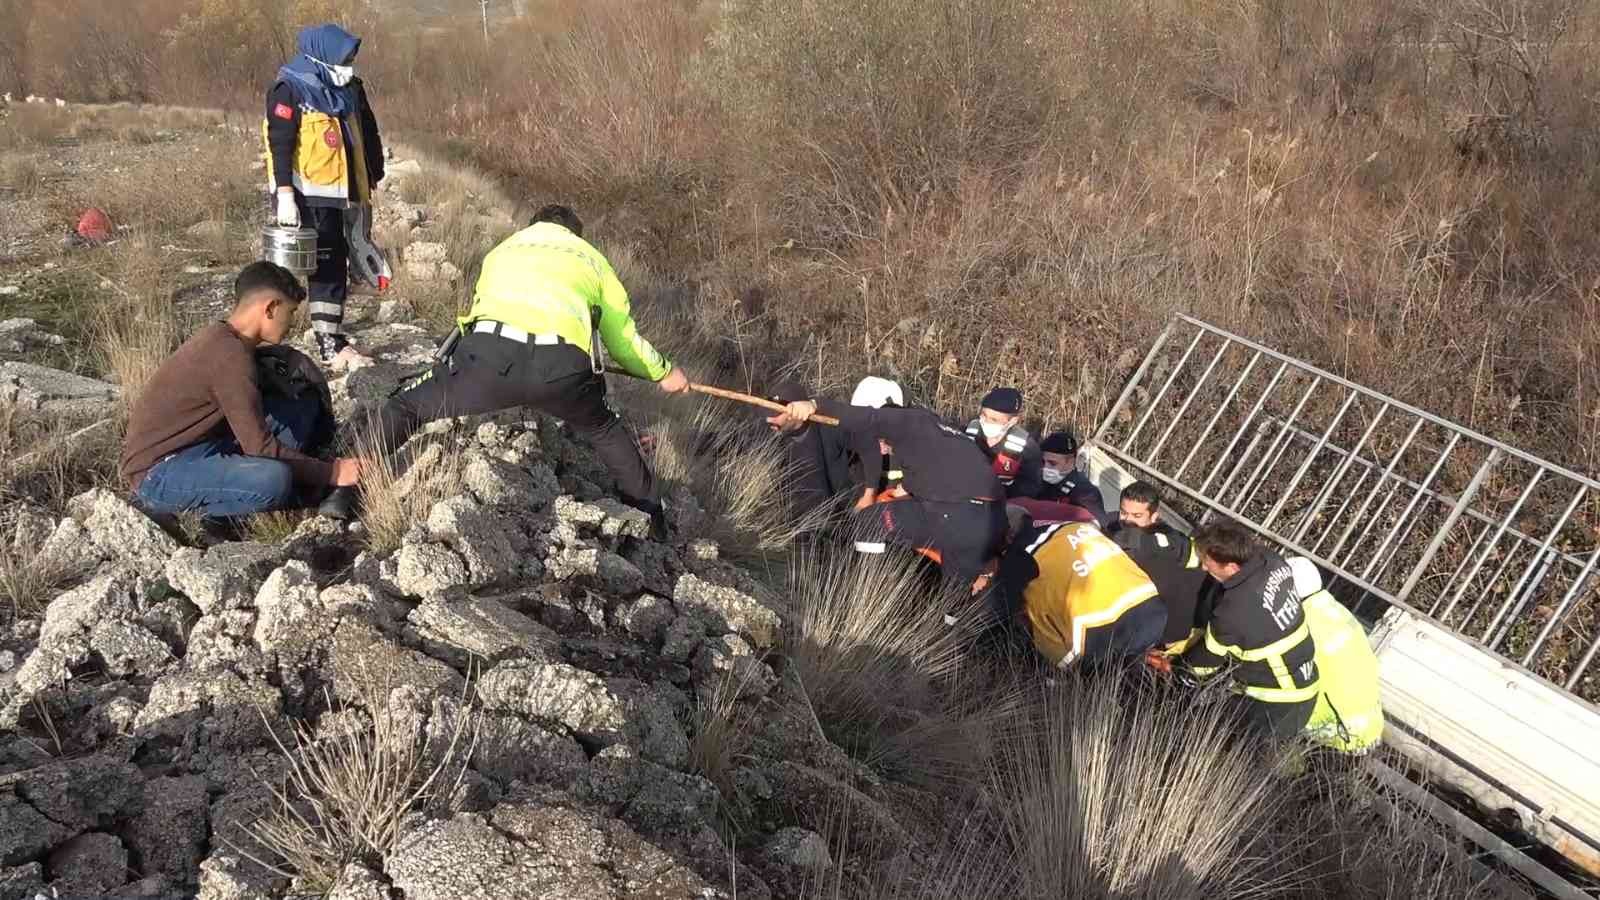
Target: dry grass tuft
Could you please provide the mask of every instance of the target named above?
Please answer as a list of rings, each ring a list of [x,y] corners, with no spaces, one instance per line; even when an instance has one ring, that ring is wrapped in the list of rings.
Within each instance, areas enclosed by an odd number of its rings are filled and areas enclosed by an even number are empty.
[[[358,456],[371,461],[364,470],[360,481],[361,519],[367,530],[367,542],[373,550],[384,554],[399,548],[406,533],[416,524],[425,520],[434,504],[461,492],[463,463],[461,448],[448,438],[427,443],[415,442],[393,454],[384,454],[370,438],[362,436],[356,442]]]
[[[89,488],[109,485],[115,482],[120,430],[115,421],[92,421],[79,417],[39,413],[21,410],[9,403],[0,403],[0,500],[7,505],[29,503],[58,515],[63,513],[68,499]]]
[[[846,548],[821,546],[804,550],[791,564],[789,592],[794,624],[785,644],[791,664],[821,733],[863,763],[900,780],[932,789],[958,788],[978,775],[991,742],[1016,709],[1016,689],[990,683],[972,667],[968,649],[974,637],[971,624],[944,625],[944,612],[965,601],[941,591],[919,557],[904,555],[863,558]]]
[[[455,715],[447,744],[440,753],[430,753],[423,735],[414,732],[415,719],[391,707],[385,694],[373,694],[365,704],[365,728],[343,729],[319,739],[304,725],[295,730],[290,748],[274,734],[274,740],[289,766],[283,784],[269,784],[275,802],[270,812],[249,826],[249,833],[266,853],[282,861],[276,865],[248,848],[233,848],[280,875],[296,877],[302,889],[326,892],[334,887],[346,863],[356,860],[378,865],[403,837],[402,824],[412,812],[442,805],[458,785],[450,782],[452,770],[458,779],[464,770],[455,763],[470,756],[476,739],[475,715]]]
[[[1005,835],[1014,855],[1018,897],[1159,897],[1173,900],[1270,895],[1263,855],[1297,839],[1294,834],[1267,835],[1260,825],[1277,814],[1284,791],[1282,779],[1273,774],[1274,755],[1268,748],[1235,736],[1238,719],[1230,703],[1175,701],[1150,686],[1115,677],[1068,677],[1045,689],[1027,730],[1000,750],[990,780]]]
[[[274,511],[251,516],[246,524],[246,532],[249,540],[267,544],[278,544],[288,539],[306,519],[313,515],[313,511],[305,509]]]
[[[17,548],[8,541],[0,544],[0,602],[5,605],[0,611],[0,622],[11,622],[40,614],[50,601],[54,590],[62,585],[73,573],[58,571],[43,562],[29,549]]]
[[[686,771],[702,776],[717,787],[721,797],[724,821],[736,829],[741,827],[747,813],[745,800],[741,796],[734,777],[740,755],[746,751],[754,725],[754,712],[739,705],[739,698],[743,685],[734,667],[729,670],[710,692],[700,694],[688,723],[689,749]]]
[[[0,187],[9,188],[20,198],[28,198],[37,194],[43,184],[43,176],[35,159],[30,156],[19,153],[8,153],[0,156]]]

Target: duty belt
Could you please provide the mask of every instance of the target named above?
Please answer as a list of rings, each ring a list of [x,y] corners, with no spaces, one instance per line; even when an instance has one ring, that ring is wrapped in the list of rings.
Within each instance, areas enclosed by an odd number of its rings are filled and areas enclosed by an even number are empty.
[[[556,345],[568,343],[566,339],[556,334],[530,334],[524,330],[508,324],[492,320],[483,319],[472,322],[471,331],[478,333],[489,333],[521,343],[537,345]]]

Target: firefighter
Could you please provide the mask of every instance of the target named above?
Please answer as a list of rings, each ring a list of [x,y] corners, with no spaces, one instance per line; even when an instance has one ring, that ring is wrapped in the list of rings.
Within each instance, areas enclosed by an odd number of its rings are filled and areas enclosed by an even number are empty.
[[[538,211],[527,228],[512,235],[485,255],[470,311],[459,320],[459,342],[441,352],[446,358],[388,400],[378,415],[377,430],[384,450],[398,448],[425,421],[527,406],[564,420],[592,445],[616,481],[618,493],[628,503],[651,514],[658,537],[665,537],[666,521],[656,481],[628,427],[608,406],[596,348],[591,345],[596,331],[614,363],[632,375],[655,382],[664,393],[687,392],[689,379],[636,331],[626,290],[603,255],[583,239],[582,223],[570,208],[553,204]]]
[[[1040,444],[1041,454],[1041,488],[1037,499],[1055,502],[1066,502],[1088,510],[1103,528],[1109,528],[1118,518],[1108,514],[1100,491],[1079,467],[1079,443],[1073,431],[1066,429],[1053,432],[1046,436]]]
[[[905,406],[904,391],[900,384],[892,380],[876,376],[866,376],[860,380],[852,393],[851,405],[880,409],[886,407],[900,408]],[[882,458],[881,473],[877,487],[879,500],[886,500],[898,495],[904,473],[888,454],[883,454]],[[858,478],[864,477],[860,460],[853,457],[852,474]]]
[[[1254,730],[1280,738],[1295,735],[1307,725],[1320,692],[1314,641],[1295,586],[1292,568],[1278,555],[1259,545],[1245,528],[1228,522],[1204,526],[1193,537],[1202,568],[1220,583],[1222,589],[1205,624],[1203,635],[1184,655],[1195,675],[1205,678],[1230,665],[1234,688],[1248,699],[1247,720]]]
[[[1019,619],[1027,626],[1034,648],[1053,666],[1066,669],[1082,661],[1089,665],[1139,659],[1162,638],[1167,612],[1159,600],[1157,587],[1135,562],[1092,523],[1061,523],[1038,528],[1028,523],[1019,531],[998,563],[994,589],[1008,621]]]
[[[346,208],[370,206],[372,190],[384,178],[382,146],[376,120],[353,64],[362,40],[332,23],[304,28],[298,35],[299,56],[281,68],[267,94],[263,127],[269,188],[274,198],[272,218],[280,226],[313,228],[317,235],[316,269],[308,276],[309,312],[320,357],[336,370],[371,362],[356,351],[342,331],[350,271]]]
[[[1353,614],[1324,588],[1320,572],[1311,560],[1294,556],[1287,561],[1315,643],[1317,667],[1321,675],[1321,691],[1306,730],[1314,742],[1341,752],[1360,756],[1372,750],[1382,739],[1384,721],[1380,698],[1378,663],[1363,627]]]
[[[979,415],[967,425],[966,432],[990,460],[995,474],[1003,486],[1008,499],[1037,497],[1041,487],[1041,455],[1038,443],[1021,423],[1022,395],[1015,387],[996,387],[982,398]]]
[[[883,553],[890,543],[936,553],[945,578],[961,585],[964,591],[998,550],[1006,528],[1003,492],[988,459],[965,434],[943,423],[931,410],[914,408],[856,406],[819,398],[788,403],[787,410],[768,421],[781,428],[805,421],[818,412],[837,418],[862,463],[865,487],[855,505],[852,524],[858,537],[855,548],[862,553]],[[877,490],[886,456],[893,456],[904,475],[901,487],[907,494],[879,504]]]
[[[1140,481],[1128,485],[1121,493],[1119,500],[1119,522],[1110,530],[1110,536],[1151,578],[1157,586],[1168,615],[1166,629],[1161,640],[1164,655],[1182,654],[1203,633],[1199,623],[1203,621],[1216,588],[1216,582],[1207,575],[1190,538],[1161,519],[1162,495],[1154,485]]]

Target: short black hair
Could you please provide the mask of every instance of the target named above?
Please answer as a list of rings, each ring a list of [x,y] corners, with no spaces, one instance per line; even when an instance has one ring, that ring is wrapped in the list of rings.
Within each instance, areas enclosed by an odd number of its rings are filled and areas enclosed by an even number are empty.
[[[1194,534],[1193,541],[1197,551],[1219,563],[1242,565],[1258,553],[1260,548],[1253,534],[1240,525],[1232,522],[1222,521],[1203,526]]]
[[[1123,489],[1120,494],[1120,500],[1131,500],[1147,505],[1151,511],[1159,511],[1163,498],[1161,492],[1154,484],[1144,481],[1135,481]]]
[[[550,222],[561,226],[581,237],[583,233],[583,226],[581,221],[574,211],[569,207],[561,204],[548,204],[537,211],[529,222],[529,226],[543,222]]]
[[[241,302],[250,294],[265,289],[275,290],[293,303],[298,303],[306,299],[306,290],[292,272],[285,268],[269,261],[258,261],[244,267],[234,281],[234,295],[235,305]]]

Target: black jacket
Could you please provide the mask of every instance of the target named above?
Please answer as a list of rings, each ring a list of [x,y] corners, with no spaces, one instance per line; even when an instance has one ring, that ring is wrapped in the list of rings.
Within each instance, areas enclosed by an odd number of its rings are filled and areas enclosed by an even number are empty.
[[[272,158],[273,188],[293,186],[294,159],[300,132],[301,108],[294,90],[285,81],[276,81],[268,91],[265,104],[267,128],[267,142]],[[356,78],[351,81],[350,86],[356,98],[356,111],[363,139],[363,158],[371,187],[376,187],[384,177],[384,156],[381,135],[361,79]],[[280,107],[289,109],[292,113],[287,119],[275,113]],[[346,131],[346,154],[352,153],[350,142]]]
[[[1246,562],[1235,576],[1224,582],[1202,638],[1184,655],[1197,674],[1207,675],[1232,662],[1234,682],[1251,697],[1268,702],[1298,702],[1315,699],[1319,676],[1314,657],[1314,646],[1288,564],[1276,554],[1264,550]]]
[[[1189,537],[1161,522],[1149,529],[1119,524],[1108,531],[1111,537],[1155,583],[1168,613],[1167,628],[1162,639],[1163,644],[1173,644],[1196,636],[1210,617],[1219,586],[1201,567]]]
[[[841,429],[809,423],[802,430],[783,434],[787,478],[795,514],[802,514],[827,503],[856,486],[850,471],[852,457],[849,438]]]
[[[889,407],[881,409],[859,407],[820,398],[817,402],[820,413],[838,418],[850,439],[853,450],[861,460],[863,484],[878,485],[883,475],[884,460],[876,443],[880,438],[893,444],[893,460],[904,473],[903,486],[912,496],[931,501],[1001,500],[1006,494],[993,472],[991,462],[964,433],[943,423],[936,414],[926,409]]]
[[[1032,434],[1019,425],[1012,426],[996,445],[990,446],[981,429],[980,420],[974,419],[968,424],[966,432],[990,461],[997,477],[1005,488],[1007,499],[1020,498],[1037,498],[1043,486],[1042,473],[1042,452],[1038,442]]]
[[[1056,502],[1068,502],[1088,510],[1095,515],[1098,524],[1104,529],[1109,529],[1116,523],[1116,516],[1109,514],[1105,508],[1100,490],[1096,487],[1085,474],[1076,470],[1068,472],[1063,480],[1056,485],[1042,484],[1036,498],[1042,500]]]

